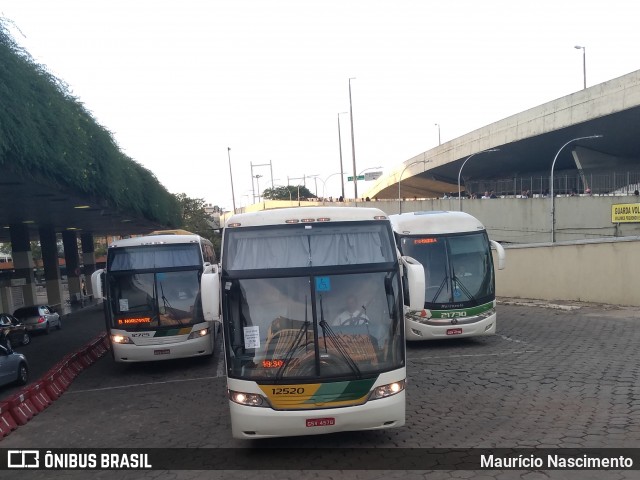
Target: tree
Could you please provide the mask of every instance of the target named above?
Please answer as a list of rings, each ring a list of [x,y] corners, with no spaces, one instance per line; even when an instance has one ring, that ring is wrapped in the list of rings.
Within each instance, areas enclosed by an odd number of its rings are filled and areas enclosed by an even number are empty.
[[[190,198],[185,193],[174,195],[180,206],[181,216],[181,223],[180,228],[199,235],[212,241],[218,258],[220,254],[221,236],[219,232],[215,227],[213,221],[205,209],[205,200],[198,198]]]
[[[268,188],[263,191],[262,195],[265,199],[274,200],[306,200],[310,198],[315,198],[315,195],[311,192],[305,186],[301,185],[293,186],[295,185],[289,185],[287,186],[280,186],[272,188]]]

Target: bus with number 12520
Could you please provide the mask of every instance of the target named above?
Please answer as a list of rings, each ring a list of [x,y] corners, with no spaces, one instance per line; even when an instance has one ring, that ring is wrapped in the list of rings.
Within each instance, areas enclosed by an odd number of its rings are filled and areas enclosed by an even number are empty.
[[[405,385],[406,377],[403,278],[412,303],[409,309],[423,309],[424,275],[422,266],[411,258],[399,256],[390,223],[384,212],[373,208],[317,207],[279,209],[234,215],[227,220],[223,236],[220,285],[202,285],[205,309],[214,311],[218,286],[225,345],[227,384],[233,437],[244,439],[320,434],[342,431],[383,429],[402,426],[405,422]]]

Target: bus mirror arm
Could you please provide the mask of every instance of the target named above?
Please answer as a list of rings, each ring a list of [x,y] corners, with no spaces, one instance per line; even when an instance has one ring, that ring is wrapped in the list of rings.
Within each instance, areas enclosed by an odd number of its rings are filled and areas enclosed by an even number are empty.
[[[501,270],[505,268],[506,260],[505,250],[504,249],[501,244],[493,240],[490,240],[491,246],[495,251],[496,249],[498,260],[498,269]]]
[[[408,256],[402,256],[401,260],[405,270],[409,293],[409,309],[413,311],[421,311],[424,309],[425,299],[425,275],[423,265],[413,258]]]

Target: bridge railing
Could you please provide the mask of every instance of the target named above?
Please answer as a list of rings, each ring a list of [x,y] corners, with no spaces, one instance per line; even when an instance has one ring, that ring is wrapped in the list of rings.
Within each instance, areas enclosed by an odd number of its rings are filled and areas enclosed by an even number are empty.
[[[568,173],[560,173],[554,176],[554,194],[559,195],[583,194],[589,192],[593,195],[607,195],[611,194],[624,195],[633,195],[636,190],[640,190],[640,171],[627,171],[625,172],[591,173],[586,174],[578,172]],[[550,190],[549,175],[532,175],[530,176],[516,176],[509,178],[468,180],[464,182],[467,197],[472,193],[480,195],[487,191],[492,191],[499,196],[518,196],[525,192],[536,196],[548,194]]]

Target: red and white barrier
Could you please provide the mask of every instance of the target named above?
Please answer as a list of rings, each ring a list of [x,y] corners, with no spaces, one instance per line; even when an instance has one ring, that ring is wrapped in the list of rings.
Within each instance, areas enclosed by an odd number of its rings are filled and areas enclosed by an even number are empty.
[[[101,333],[76,352],[68,355],[58,362],[38,381],[30,385],[8,399],[0,402],[0,439],[6,436],[20,425],[24,425],[59,398],[70,385],[77,375],[87,368],[106,353],[110,347],[106,333]]]
[[[39,412],[28,397],[28,392],[24,390],[9,399],[9,411],[18,425],[24,425],[35,416],[38,415]]]
[[[3,437],[8,435],[13,430],[17,429],[18,425],[13,417],[10,412],[8,402],[0,403],[0,436]]]

